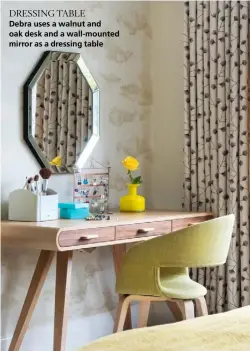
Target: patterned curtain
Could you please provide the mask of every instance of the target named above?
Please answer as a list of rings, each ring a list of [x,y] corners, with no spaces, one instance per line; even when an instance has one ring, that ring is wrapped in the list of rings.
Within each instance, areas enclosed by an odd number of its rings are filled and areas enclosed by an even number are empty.
[[[227,262],[224,266],[191,270],[192,278],[204,285],[208,289],[207,302],[210,313],[221,312],[250,304],[250,290],[249,199],[249,142],[248,138],[249,116],[247,97],[248,87],[248,77],[249,3],[242,1],[205,1],[199,2],[191,1],[185,3],[185,31],[184,44],[185,58],[185,138],[184,155],[185,171],[183,207],[187,210],[200,211],[212,211],[217,216],[222,216],[233,212],[236,217],[236,221]]]
[[[35,137],[37,144],[43,152],[45,156],[49,161],[58,156],[62,157],[62,166],[58,170],[62,172],[67,170],[71,170],[89,138],[91,134],[92,110],[92,93],[83,75],[74,60],[77,54],[59,53],[52,53],[52,58],[45,68],[37,84],[36,91],[36,107],[35,130]]]

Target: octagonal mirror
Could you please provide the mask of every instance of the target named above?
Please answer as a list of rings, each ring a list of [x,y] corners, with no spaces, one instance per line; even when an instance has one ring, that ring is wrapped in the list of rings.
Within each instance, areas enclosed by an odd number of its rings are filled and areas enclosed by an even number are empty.
[[[24,138],[30,149],[42,167],[46,167],[51,169],[53,173],[72,173],[75,168],[82,168],[88,158],[91,154],[99,138],[99,89],[97,84],[86,65],[80,53],[57,52],[47,51],[43,55],[31,73],[24,86]],[[51,160],[60,155],[61,165],[50,165]]]

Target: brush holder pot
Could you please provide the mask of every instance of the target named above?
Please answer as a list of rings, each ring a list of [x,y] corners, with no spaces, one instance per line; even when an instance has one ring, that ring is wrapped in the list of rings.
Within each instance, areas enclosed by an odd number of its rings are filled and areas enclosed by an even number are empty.
[[[47,190],[47,194],[45,195],[36,194],[28,190],[24,189],[19,189],[10,193],[9,200],[9,220],[14,221],[23,221],[38,222],[43,221],[54,220],[58,219],[58,194],[54,190],[50,189]]]

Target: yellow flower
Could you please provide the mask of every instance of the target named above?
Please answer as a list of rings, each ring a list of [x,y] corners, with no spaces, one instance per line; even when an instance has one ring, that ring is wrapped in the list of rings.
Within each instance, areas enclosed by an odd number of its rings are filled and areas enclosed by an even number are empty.
[[[62,161],[61,156],[58,156],[53,159],[52,160],[50,163],[50,165],[57,166],[61,166],[62,165]]]
[[[123,166],[129,171],[134,171],[138,169],[139,167],[139,162],[134,158],[130,156],[127,156],[122,162]]]

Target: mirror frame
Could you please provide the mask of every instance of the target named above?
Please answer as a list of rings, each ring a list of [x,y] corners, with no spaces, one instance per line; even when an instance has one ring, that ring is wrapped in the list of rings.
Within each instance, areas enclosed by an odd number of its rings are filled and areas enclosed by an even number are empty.
[[[80,53],[53,51],[45,51],[30,74],[23,87],[23,136],[24,140],[40,165],[42,167],[50,168],[51,166],[45,156],[42,155],[42,152],[38,146],[32,133],[33,124],[32,121],[32,114],[34,117],[34,111],[35,105],[34,100],[36,97],[34,88],[37,82],[51,58],[53,53],[75,54],[75,58],[71,61],[75,61],[86,80],[93,94],[92,119],[92,133],[85,147],[76,161],[74,168],[81,169],[91,154],[100,137],[100,94],[98,85],[87,67]],[[70,174],[70,172],[59,173],[52,173],[55,174]]]

